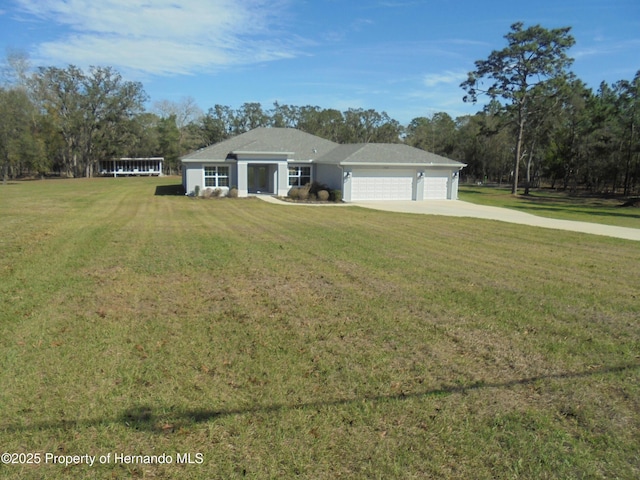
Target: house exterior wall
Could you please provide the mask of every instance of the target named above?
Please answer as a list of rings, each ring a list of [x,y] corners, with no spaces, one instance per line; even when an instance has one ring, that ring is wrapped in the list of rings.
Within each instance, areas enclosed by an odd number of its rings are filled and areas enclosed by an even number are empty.
[[[279,196],[287,196],[289,189],[288,166],[286,162],[277,162],[269,161],[259,162],[253,161],[223,162],[207,162],[187,163],[183,165],[183,185],[186,194],[193,195],[198,185],[201,195],[205,189],[204,166],[216,165],[229,167],[229,187],[237,185],[239,197],[249,196],[248,175],[249,164],[264,163],[269,167],[269,188],[272,193]],[[371,167],[361,167],[355,166],[343,167],[333,164],[317,164],[312,166],[312,180],[328,185],[332,189],[342,190],[342,197],[345,202],[355,201],[352,193],[353,177],[377,170],[382,178],[386,169]],[[423,200],[429,198],[426,189],[431,179],[446,178],[446,199],[458,199],[458,186],[459,180],[458,169],[436,168],[408,168],[387,170],[397,174],[401,170],[413,178],[411,200]],[[227,187],[221,187],[226,194]],[[309,165],[293,163],[289,165]]]
[[[187,164],[183,164],[183,186],[187,195],[193,195],[197,185],[201,191],[203,190],[204,182],[204,167],[202,163],[191,163]]]
[[[313,179],[328,186],[333,190],[342,190],[343,186],[343,170],[340,166],[333,164],[315,164]]]
[[[345,202],[352,202],[352,197],[351,193],[352,189],[352,177],[353,173],[352,168],[345,168],[344,170],[342,182],[343,182],[342,189],[342,200]]]
[[[276,196],[287,196],[289,188],[288,181],[288,166],[286,162],[281,162],[276,166],[274,177],[277,185],[276,190]]]
[[[348,202],[366,199],[395,200],[399,199],[410,200],[417,200],[416,194],[419,188],[418,170],[414,167],[383,168],[383,167],[367,166],[357,166],[345,167],[345,172],[343,184],[343,201]],[[365,193],[360,188],[363,182],[368,182],[371,188],[370,192]]]
[[[358,179],[363,175],[376,175],[381,178],[385,178],[385,171],[389,172],[389,179],[400,176],[413,177],[410,200],[419,201],[433,199],[443,199],[454,200],[458,198],[458,169],[442,167],[410,168],[412,167],[400,168],[365,167],[351,166],[344,167],[343,184],[343,201],[348,202],[360,200],[353,188],[354,178]],[[409,199],[409,191],[404,193],[398,192],[398,197]],[[381,192],[380,199],[384,200],[388,192]],[[318,181],[327,183],[319,174]],[[408,181],[404,180],[405,186],[400,188],[407,188]],[[319,165],[319,172],[323,171]]]
[[[457,200],[458,198],[459,180],[459,171],[455,171],[451,172],[451,181],[449,182],[450,188],[450,194],[449,199],[453,200]]]
[[[237,185],[238,180],[237,169],[235,163],[223,162],[200,162],[196,163],[183,164],[183,185],[186,195],[194,195],[197,187],[198,187],[201,196],[206,188],[213,188],[211,187],[206,187],[204,174],[206,166],[223,166],[229,168],[229,187],[219,187],[223,192],[223,194],[226,194],[231,186]]]

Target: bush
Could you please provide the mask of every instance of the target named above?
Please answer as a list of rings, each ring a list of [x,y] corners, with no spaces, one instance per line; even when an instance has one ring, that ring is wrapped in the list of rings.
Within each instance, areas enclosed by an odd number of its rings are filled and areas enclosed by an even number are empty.
[[[218,198],[222,196],[222,189],[218,188],[214,189],[211,196],[215,198]]]
[[[299,188],[297,187],[293,187],[289,190],[288,195],[288,197],[293,200],[297,200],[299,197]]]
[[[301,200],[305,200],[309,199],[310,189],[310,184],[308,184],[303,187],[299,187],[298,190],[298,199]]]
[[[335,202],[341,202],[342,200],[342,191],[338,189],[334,189],[336,190],[331,190],[331,200]]]
[[[330,195],[328,191],[323,189],[323,190],[318,191],[317,196],[318,200],[321,201],[328,201]]]
[[[237,187],[234,186],[230,188],[227,195],[230,198],[238,198],[238,191]]]
[[[194,191],[194,195],[195,197],[199,197],[200,193],[200,186],[198,185],[196,185]]]
[[[322,191],[323,190],[329,190],[329,187],[316,181],[314,181],[308,186],[309,188],[310,193],[316,195],[317,197],[318,192]]]
[[[211,198],[213,194],[213,190],[211,188],[207,188],[203,191],[202,196],[202,197],[206,199]]]

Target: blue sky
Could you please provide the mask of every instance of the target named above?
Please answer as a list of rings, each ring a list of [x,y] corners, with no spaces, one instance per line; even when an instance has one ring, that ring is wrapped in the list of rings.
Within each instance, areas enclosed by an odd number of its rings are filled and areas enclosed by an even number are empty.
[[[128,80],[140,81],[151,98],[150,104],[164,100],[179,102],[190,96],[203,111],[218,104],[239,108],[244,102],[259,102],[267,109],[275,102],[297,106],[312,105],[337,109],[360,108],[384,111],[404,125],[414,118],[444,111],[454,117],[480,110],[480,105],[463,104],[460,85],[477,60],[486,58],[492,50],[504,48],[510,25],[517,21],[549,28],[571,26],[576,43],[569,53],[575,60],[572,70],[595,91],[602,81],[631,80],[640,66],[640,2],[636,0],[539,0],[522,2],[518,0],[371,0],[367,1],[317,0],[0,0],[0,47],[5,53],[10,49],[26,52],[35,66],[113,66]]]

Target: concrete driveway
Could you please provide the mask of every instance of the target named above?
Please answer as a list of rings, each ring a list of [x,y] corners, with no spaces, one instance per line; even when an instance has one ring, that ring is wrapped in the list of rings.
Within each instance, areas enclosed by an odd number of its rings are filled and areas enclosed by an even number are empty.
[[[363,201],[344,204],[310,204],[286,202],[269,195],[255,195],[259,198],[270,203],[293,206],[313,206],[330,208],[356,206],[378,210],[416,214],[439,215],[465,217],[495,220],[538,227],[571,231],[606,236],[631,240],[640,241],[640,229],[599,224],[587,222],[554,219],[542,217],[510,209],[474,204],[457,200],[397,201]]]
[[[542,217],[510,209],[479,205],[457,200],[447,200],[437,201],[365,201],[352,203],[352,205],[379,210],[408,213],[468,217],[495,220],[538,227],[563,230],[607,236],[631,240],[640,241],[640,229],[599,224],[587,222],[554,219]]]

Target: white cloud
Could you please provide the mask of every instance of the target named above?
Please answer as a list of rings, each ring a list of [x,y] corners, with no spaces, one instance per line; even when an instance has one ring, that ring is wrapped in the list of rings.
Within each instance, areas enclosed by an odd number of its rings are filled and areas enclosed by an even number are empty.
[[[464,81],[467,77],[467,73],[462,71],[446,71],[439,73],[431,73],[424,75],[423,80],[423,85],[429,88],[439,85],[443,84],[448,85],[454,84],[457,86]]]
[[[71,63],[81,66],[105,64],[150,74],[189,74],[228,66],[268,61],[296,56],[298,45],[305,42],[286,33],[280,27],[287,20],[286,0],[275,1],[259,0],[146,0],[18,0],[23,12],[56,26],[67,28],[67,33],[57,38],[41,43],[36,52],[38,59],[50,63]]]

